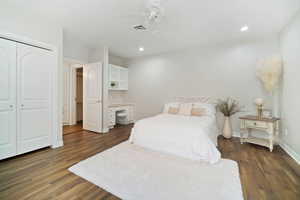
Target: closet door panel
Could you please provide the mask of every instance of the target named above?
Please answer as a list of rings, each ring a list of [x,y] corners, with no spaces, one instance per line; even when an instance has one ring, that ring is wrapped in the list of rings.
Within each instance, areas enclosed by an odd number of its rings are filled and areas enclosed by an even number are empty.
[[[17,141],[18,153],[23,153],[51,145],[52,121],[52,102],[53,80],[53,69],[55,66],[55,59],[52,52],[42,49],[20,44],[18,44],[17,49],[18,57],[17,61],[18,79],[18,123],[18,139]]]
[[[16,155],[16,108],[15,110],[16,102],[16,43],[8,40],[0,39],[0,159],[2,159]]]

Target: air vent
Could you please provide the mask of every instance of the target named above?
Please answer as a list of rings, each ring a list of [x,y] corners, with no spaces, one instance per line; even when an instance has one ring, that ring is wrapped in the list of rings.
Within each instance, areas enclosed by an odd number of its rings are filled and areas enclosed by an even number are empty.
[[[142,25],[135,25],[133,28],[136,30],[147,30],[145,29],[147,28]]]

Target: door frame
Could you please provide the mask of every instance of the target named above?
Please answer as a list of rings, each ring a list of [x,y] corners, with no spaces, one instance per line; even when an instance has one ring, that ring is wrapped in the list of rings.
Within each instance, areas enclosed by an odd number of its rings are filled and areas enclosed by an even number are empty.
[[[63,146],[62,131],[62,117],[61,115],[63,107],[61,106],[63,102],[62,100],[63,82],[63,76],[62,59],[61,59],[59,54],[58,47],[54,45],[49,44],[35,40],[22,36],[15,34],[4,32],[0,32],[0,38],[1,38],[28,45],[47,50],[52,51],[56,61],[56,65],[53,70],[53,86],[52,107],[53,118],[52,116],[53,123],[52,125],[53,127],[53,131],[51,134],[51,146],[52,148],[56,148],[62,146]]]
[[[69,118],[69,125],[74,125],[77,123],[76,116],[76,104],[75,100],[76,96],[76,69],[81,68],[83,68],[86,63],[86,62],[78,60],[68,58],[64,58],[64,62],[66,62],[70,63],[69,77],[69,85],[70,87],[68,88],[69,92],[68,104],[69,110],[68,108],[69,114],[68,112]]]
[[[70,124],[73,125],[77,124],[77,107],[76,103],[77,91],[77,69],[82,68],[84,68],[84,64],[74,64],[70,66],[71,68],[70,93],[70,115],[69,120],[70,118]]]

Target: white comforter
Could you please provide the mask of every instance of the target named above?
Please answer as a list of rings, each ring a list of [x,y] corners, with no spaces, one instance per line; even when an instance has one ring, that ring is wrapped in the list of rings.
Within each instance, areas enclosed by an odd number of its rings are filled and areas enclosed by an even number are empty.
[[[220,154],[211,138],[211,135],[216,133],[215,117],[210,116],[200,117],[194,117],[177,115],[161,114],[154,117],[143,119],[136,122],[131,134],[129,141],[134,144],[157,151],[168,153],[190,159],[199,161],[203,161],[211,163],[216,163],[220,158]]]

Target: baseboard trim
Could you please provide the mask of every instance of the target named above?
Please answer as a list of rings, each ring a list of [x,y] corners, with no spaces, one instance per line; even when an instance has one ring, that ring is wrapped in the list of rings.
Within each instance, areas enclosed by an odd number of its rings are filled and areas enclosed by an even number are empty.
[[[289,145],[282,141],[281,140],[279,144],[282,149],[291,157],[296,161],[299,166],[300,164],[300,155],[293,150]]]
[[[65,144],[63,144],[63,140],[58,140],[60,141],[56,141],[55,144],[52,145],[51,148],[56,148],[61,147]]]
[[[281,140],[278,143],[281,148],[292,158],[300,165],[300,155],[297,153],[288,145]],[[236,131],[233,131],[233,137],[240,137],[240,132]]]
[[[241,136],[240,132],[236,131],[233,131],[233,135],[231,136],[240,138],[240,134]]]
[[[103,128],[102,131],[102,133],[106,133],[109,132],[109,128]]]

